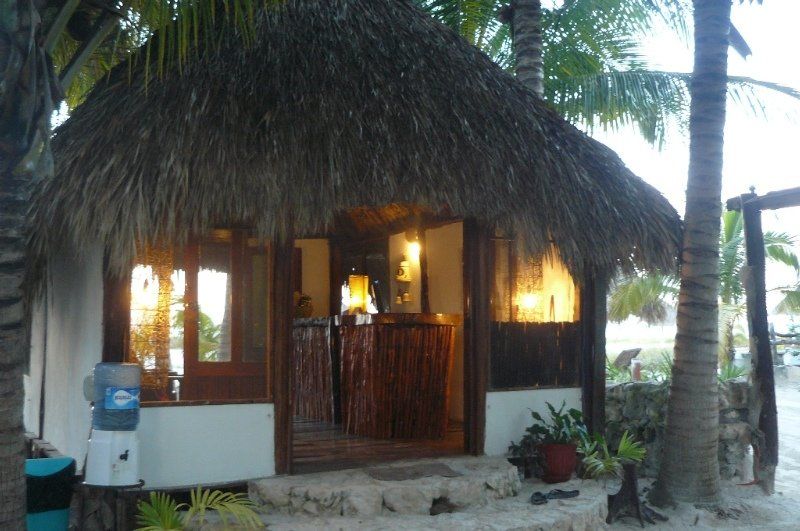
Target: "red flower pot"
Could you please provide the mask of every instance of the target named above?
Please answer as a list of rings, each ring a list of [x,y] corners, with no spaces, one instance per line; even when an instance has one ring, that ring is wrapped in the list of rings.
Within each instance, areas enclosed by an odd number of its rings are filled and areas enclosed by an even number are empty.
[[[558,483],[568,481],[576,467],[577,462],[576,445],[572,444],[542,444],[540,450],[544,459],[544,474],[542,480],[548,483]]]

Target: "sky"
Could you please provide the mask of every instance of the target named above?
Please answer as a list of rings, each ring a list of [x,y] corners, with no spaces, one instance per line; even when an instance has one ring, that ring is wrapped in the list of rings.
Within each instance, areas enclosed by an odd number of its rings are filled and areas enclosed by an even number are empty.
[[[758,115],[729,99],[726,124],[723,178],[723,200],[745,193],[754,185],[758,194],[800,185],[800,101],[763,90],[758,93],[766,107],[766,117]],[[800,90],[800,47],[796,41],[797,23],[800,18],[800,0],[765,0],[763,5],[734,2],[732,20],[754,53],[745,60],[730,48],[728,73],[778,83]],[[660,190],[682,214],[684,210],[689,148],[688,137],[675,126],[669,131],[665,147],[660,151],[641,140],[635,130],[612,132],[595,131],[592,135],[613,148],[633,171]],[[683,41],[665,26],[653,32],[642,44],[642,53],[654,69],[687,72],[692,70],[691,42]],[[763,213],[763,229],[781,231],[800,236],[800,207]],[[794,274],[785,268],[771,266],[768,270],[768,289],[793,280]],[[777,295],[770,298],[773,303],[777,302]],[[795,247],[800,254],[800,241]]]

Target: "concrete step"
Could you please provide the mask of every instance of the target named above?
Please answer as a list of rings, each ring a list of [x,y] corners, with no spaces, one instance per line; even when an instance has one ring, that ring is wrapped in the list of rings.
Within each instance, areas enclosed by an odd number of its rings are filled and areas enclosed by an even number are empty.
[[[250,497],[267,509],[263,520],[271,531],[354,530],[372,531],[396,529],[411,530],[447,530],[458,529],[500,531],[537,531],[542,530],[585,531],[606,528],[607,503],[606,494],[598,482],[575,479],[565,483],[550,485],[537,480],[520,482],[515,468],[502,458],[479,457],[458,458],[399,462],[389,466],[406,466],[423,462],[442,462],[463,475],[453,478],[437,476],[403,481],[378,481],[369,476],[364,469],[262,479],[250,483]],[[545,505],[532,506],[528,500],[534,491],[546,493],[554,488],[580,491],[579,497],[563,500],[551,500]],[[440,502],[446,498],[450,512],[431,516],[430,509],[436,499]]]
[[[433,476],[401,481],[380,481],[368,475],[366,469],[358,469],[293,476],[283,476],[256,480],[249,483],[249,495],[255,502],[264,506],[269,513],[293,516],[370,518],[379,516],[412,515],[430,516],[431,507],[436,503],[446,505],[456,511],[483,506],[492,501],[516,495],[521,487],[516,468],[503,458],[483,457],[456,457],[391,463],[380,467],[404,467],[425,463],[443,463],[462,475],[455,477]]]

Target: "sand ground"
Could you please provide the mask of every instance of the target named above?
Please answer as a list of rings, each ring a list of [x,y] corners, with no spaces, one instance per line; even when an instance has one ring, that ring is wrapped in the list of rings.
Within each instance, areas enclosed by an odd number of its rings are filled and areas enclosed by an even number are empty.
[[[776,392],[779,416],[779,430],[780,460],[776,475],[776,494],[767,497],[758,486],[743,486],[729,482],[723,485],[724,502],[720,511],[698,509],[688,504],[681,504],[676,508],[663,511],[670,521],[647,529],[749,529],[772,530],[800,530],[800,382],[779,382]],[[637,521],[627,518],[612,525],[612,529],[640,529]]]

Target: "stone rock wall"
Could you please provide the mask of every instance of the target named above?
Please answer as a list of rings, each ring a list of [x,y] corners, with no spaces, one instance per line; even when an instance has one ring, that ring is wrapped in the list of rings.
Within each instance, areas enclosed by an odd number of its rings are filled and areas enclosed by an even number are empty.
[[[639,474],[648,477],[655,477],[658,470],[662,447],[669,390],[669,382],[630,382],[606,386],[606,436],[612,446],[616,445],[624,431],[627,430],[646,445],[647,454]],[[750,385],[746,381],[733,380],[721,384],[719,397],[720,411],[720,443],[719,450],[720,472],[722,478],[729,479],[742,473],[740,469],[750,446],[752,431],[748,423],[748,397]]]

